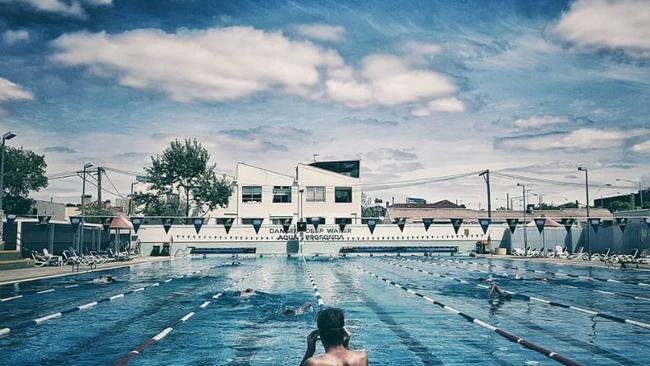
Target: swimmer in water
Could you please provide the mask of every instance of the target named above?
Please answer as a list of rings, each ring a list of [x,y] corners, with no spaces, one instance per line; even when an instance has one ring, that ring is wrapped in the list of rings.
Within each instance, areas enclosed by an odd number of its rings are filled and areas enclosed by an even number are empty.
[[[248,288],[243,291],[240,291],[240,295],[239,293],[240,298],[249,298],[256,295],[257,294],[254,289]]]
[[[284,314],[287,316],[295,316],[302,315],[304,314],[306,310],[310,309],[312,305],[309,301],[299,307],[294,309],[287,309]]]
[[[515,280],[519,280],[523,279],[521,275],[518,266],[515,270],[514,276]]]
[[[354,351],[349,349],[348,346],[351,335],[345,327],[344,314],[341,309],[333,308],[329,308],[320,312],[317,319],[317,329],[311,332],[307,338],[307,349],[300,366],[326,366],[333,365],[364,366],[368,366],[368,357],[365,351]],[[315,356],[316,346],[316,342],[320,339],[326,353],[319,356]]]
[[[102,275],[97,278],[93,279],[92,283],[100,283],[105,284],[112,283],[116,282],[115,278],[109,275]]]
[[[510,294],[502,290],[496,283],[497,282],[493,282],[493,283],[489,290],[488,295],[489,298],[492,298],[493,294],[496,294],[499,299],[508,300],[509,300],[513,297]]]

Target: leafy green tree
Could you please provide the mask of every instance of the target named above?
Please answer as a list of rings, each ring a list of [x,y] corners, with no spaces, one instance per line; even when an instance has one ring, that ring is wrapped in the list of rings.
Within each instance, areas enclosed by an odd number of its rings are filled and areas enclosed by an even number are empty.
[[[368,196],[364,193],[362,193],[361,203],[362,209],[362,217],[367,218],[365,217],[370,217],[374,218],[379,217],[386,217],[386,208],[380,204],[383,202],[381,199],[374,199]]]
[[[183,141],[175,140],[161,154],[151,157],[151,166],[145,168],[147,181],[150,186],[149,192],[134,194],[134,205],[146,215],[161,216],[189,216],[190,208],[194,207],[194,214],[200,215],[207,211],[220,207],[227,206],[232,190],[232,184],[224,177],[218,177],[214,170],[215,164],[209,165],[210,156],[207,150],[195,139],[187,139]]]
[[[48,180],[45,174],[47,165],[44,156],[22,148],[7,147],[5,151],[4,184],[4,188],[5,194],[3,202],[3,209],[5,213],[20,214],[28,214],[33,203],[32,199],[28,198],[29,193],[37,191],[48,186]]]

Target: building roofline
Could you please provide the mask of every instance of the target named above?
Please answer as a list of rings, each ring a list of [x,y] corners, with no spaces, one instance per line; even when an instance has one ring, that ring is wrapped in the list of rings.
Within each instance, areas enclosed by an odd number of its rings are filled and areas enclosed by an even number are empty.
[[[265,168],[264,168],[246,163],[244,162],[237,162],[237,165],[244,165],[253,168],[269,172],[275,174],[295,179],[295,177],[293,176],[282,173]]]
[[[298,166],[302,166],[307,168],[316,170],[320,172],[326,173],[337,177],[341,177],[351,179],[356,181],[360,180],[360,177],[353,177],[342,174],[325,169],[310,165],[311,164],[299,163],[298,162]]]

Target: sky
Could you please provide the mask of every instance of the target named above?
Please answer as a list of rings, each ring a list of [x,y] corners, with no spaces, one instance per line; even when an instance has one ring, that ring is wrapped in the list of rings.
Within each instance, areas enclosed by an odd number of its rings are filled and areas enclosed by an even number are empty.
[[[45,154],[49,174],[78,169],[85,163],[138,172],[174,138],[196,138],[208,149],[219,171],[233,175],[237,161],[291,174],[297,163],[335,159],[361,159],[363,184],[398,182],[489,170],[498,173],[575,183],[562,185],[528,182],[528,187],[546,202],[584,201],[583,174],[576,167],[587,166],[594,185],[590,199],[632,191],[636,183],[616,182],[621,178],[650,185],[650,2],[642,0],[542,1],[284,1],[0,0],[0,129],[19,135],[8,143]],[[371,196],[402,202],[408,196],[435,201],[448,198],[473,208],[485,207],[485,183],[476,173],[461,179],[369,192]],[[79,202],[81,178],[51,180],[49,187],[33,195],[37,198],[65,202]],[[506,194],[521,194],[516,179],[492,174],[493,206],[505,206]],[[109,171],[110,191],[126,195],[133,177]]]

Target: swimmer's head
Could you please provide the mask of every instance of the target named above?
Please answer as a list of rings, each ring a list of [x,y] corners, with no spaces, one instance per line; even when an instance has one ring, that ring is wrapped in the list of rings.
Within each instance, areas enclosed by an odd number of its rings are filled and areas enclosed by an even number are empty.
[[[295,310],[291,309],[286,309],[284,313],[286,316],[290,316],[295,315]]]
[[[345,324],[343,310],[338,308],[328,308],[319,312],[317,319],[317,325],[321,340],[325,348],[342,345],[344,344],[345,332],[344,328]]]
[[[254,292],[254,290],[250,288],[246,288],[244,292],[246,293],[250,293]]]

